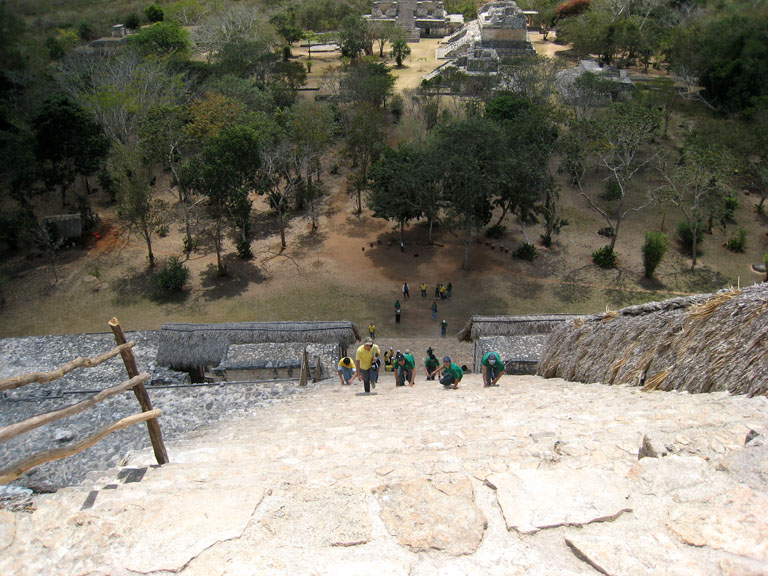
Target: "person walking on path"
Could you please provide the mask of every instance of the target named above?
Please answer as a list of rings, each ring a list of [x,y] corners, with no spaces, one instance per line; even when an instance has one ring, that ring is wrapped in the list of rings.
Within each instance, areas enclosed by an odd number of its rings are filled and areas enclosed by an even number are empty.
[[[397,361],[396,386],[405,386],[406,380],[412,388],[414,384],[414,376],[415,360],[410,351],[406,349],[404,354],[397,354]]]
[[[446,388],[457,389],[459,384],[463,377],[463,371],[461,367],[451,361],[450,357],[447,356],[443,358],[443,365],[438,370],[438,375],[440,375],[440,383]]]
[[[444,337],[446,336],[447,326],[447,321],[444,319],[443,319],[440,324],[441,328],[441,336]]]
[[[433,302],[431,308],[432,319],[437,319],[437,313],[438,313],[436,300],[433,300]]]
[[[447,289],[445,285],[441,284],[439,290],[441,299],[444,300],[447,298]]]
[[[370,322],[368,328],[369,333],[369,337],[373,340],[375,340],[375,326],[373,322]]]
[[[400,323],[401,306],[399,300],[400,299],[396,300],[394,305],[395,313],[395,323],[398,324]]]
[[[437,357],[430,351],[429,355],[425,361],[425,366],[426,380],[434,380],[437,374],[440,367],[440,363]]]
[[[377,379],[377,374],[371,375],[371,368],[373,363],[380,355],[379,345],[375,345],[369,337],[357,350],[355,358],[355,362],[357,371],[357,379],[363,381],[365,393],[370,393],[372,385],[374,389]]]
[[[485,354],[481,362],[484,385],[484,387],[499,386],[498,382],[505,372],[505,367],[498,353],[491,351]]]
[[[436,299],[440,297],[440,290],[441,284],[439,283],[437,283],[435,287],[434,296],[435,300]]]
[[[408,282],[404,282],[402,287],[402,291],[404,300],[406,300],[410,298],[409,291],[409,287],[407,283]]]
[[[427,298],[427,284],[423,282],[420,285],[420,289],[422,298],[425,299]]]
[[[350,357],[346,356],[339,361],[338,366],[338,373],[341,385],[350,385],[355,376],[356,372],[355,364]]]

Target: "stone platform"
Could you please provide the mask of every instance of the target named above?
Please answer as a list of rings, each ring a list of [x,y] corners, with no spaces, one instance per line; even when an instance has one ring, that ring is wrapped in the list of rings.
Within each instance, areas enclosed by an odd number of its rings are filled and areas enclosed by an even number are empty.
[[[385,374],[373,395],[364,395],[360,387],[327,382],[251,412],[237,422],[220,422],[168,445],[171,464],[154,468],[148,450],[130,454],[123,467],[91,474],[83,484],[34,498],[35,512],[0,511],[0,574],[27,575],[271,575],[585,575],[758,575],[768,571],[768,476],[765,437],[768,432],[768,399],[663,392],[645,393],[636,388],[578,384],[529,376],[504,377],[499,388],[483,389],[479,375],[467,375],[457,391],[420,379],[414,388],[395,388],[391,374]],[[745,446],[750,429],[761,434]]]

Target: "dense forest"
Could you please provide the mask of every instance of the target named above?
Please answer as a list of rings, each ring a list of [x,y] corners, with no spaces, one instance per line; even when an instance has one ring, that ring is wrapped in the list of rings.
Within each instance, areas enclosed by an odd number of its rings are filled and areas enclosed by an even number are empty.
[[[348,187],[361,210],[404,226],[415,219],[448,225],[463,239],[467,269],[471,242],[478,232],[499,233],[505,215],[515,215],[526,241],[517,251],[521,258],[535,259],[537,241],[528,237],[528,226],[543,225],[542,245],[549,246],[567,220],[558,210],[559,187],[553,169],[567,175],[589,206],[605,220],[607,245],[592,256],[597,265],[611,267],[624,220],[647,205],[635,183],[640,174],[653,172],[656,184],[647,202],[681,209],[685,219],[677,231],[695,267],[701,235],[729,217],[734,190],[747,189],[758,196],[761,215],[768,192],[768,7],[761,1],[639,0],[519,0],[520,7],[538,11],[536,26],[569,46],[572,60],[589,56],[608,66],[660,73],[623,99],[609,79],[585,73],[569,98],[555,89],[555,75],[564,65],[542,57],[507,58],[493,79],[456,74],[433,81],[408,94],[393,93],[392,59],[400,66],[409,51],[402,31],[365,21],[371,3],[360,0],[305,0],[136,2],[29,0],[0,3],[0,235],[2,253],[33,247],[45,255],[60,249],[62,240],[37,210],[39,198],[56,198],[64,211],[79,212],[86,227],[92,217],[89,196],[95,187],[109,194],[121,219],[144,239],[149,267],[156,265],[151,241],[167,227],[170,213],[186,227],[183,251],[193,251],[203,234],[212,241],[221,273],[223,238],[233,238],[240,257],[251,258],[253,193],[266,197],[285,248],[285,226],[292,213],[315,213],[317,199],[325,193],[319,161],[332,148],[346,163]],[[326,97],[319,101],[297,97],[312,64],[291,58],[297,43],[311,46],[333,41],[340,44],[342,68],[325,79]],[[385,135],[407,113],[420,128],[412,139],[390,149]],[[155,195],[158,174],[169,174],[179,198],[173,209]],[[669,240],[662,234],[646,238],[649,277]],[[130,32],[117,48],[96,48],[91,42],[109,35],[117,23]],[[583,186],[592,169],[601,171],[605,189],[597,196]],[[452,0],[445,7],[471,17],[479,2]],[[684,119],[674,141],[667,139],[672,113]],[[745,232],[732,237],[734,251],[743,248]],[[443,101],[447,92],[462,104],[449,109]]]

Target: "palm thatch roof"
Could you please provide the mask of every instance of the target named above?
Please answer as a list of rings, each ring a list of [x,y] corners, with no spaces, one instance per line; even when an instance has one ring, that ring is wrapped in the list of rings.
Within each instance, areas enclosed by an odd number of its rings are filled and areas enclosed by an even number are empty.
[[[550,338],[538,369],[539,375],[576,381],[643,386],[645,390],[677,390],[695,393],[721,391],[752,396],[768,395],[768,284],[760,284],[742,289],[730,289],[707,295],[700,295],[635,306],[591,318],[577,319],[555,330]]]
[[[183,370],[209,366],[216,366],[225,358],[229,344],[274,343],[287,343],[291,342],[335,344],[345,348],[360,339],[359,329],[355,323],[346,321],[336,322],[256,322],[209,324],[165,324],[160,333],[157,357],[157,365]]]
[[[568,314],[547,314],[543,315],[512,315],[490,316],[472,316],[468,322],[458,334],[459,340],[469,342],[488,336],[515,336],[552,333],[553,329],[576,317]]]

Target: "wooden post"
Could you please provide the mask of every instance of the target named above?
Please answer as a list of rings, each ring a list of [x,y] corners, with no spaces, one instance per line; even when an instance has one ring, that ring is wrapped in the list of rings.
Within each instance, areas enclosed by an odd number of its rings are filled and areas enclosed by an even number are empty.
[[[302,354],[301,369],[299,386],[306,386],[307,384],[309,368],[308,353],[305,347]]]
[[[149,435],[157,462],[161,465],[169,462],[168,455],[163,441],[162,434],[157,417],[147,420],[147,426]],[[143,412],[148,412],[153,410],[150,398],[143,383],[140,383],[132,389],[138,400]],[[130,379],[139,375],[134,356],[130,348],[121,349],[121,355]],[[114,335],[118,346],[126,343],[125,336],[117,318],[113,317],[108,323]]]

